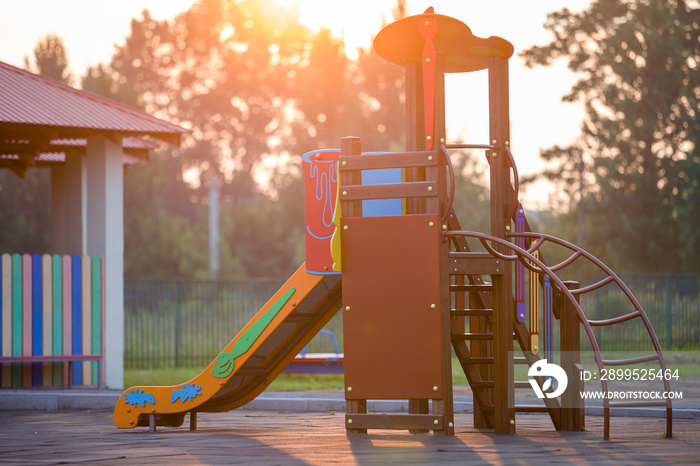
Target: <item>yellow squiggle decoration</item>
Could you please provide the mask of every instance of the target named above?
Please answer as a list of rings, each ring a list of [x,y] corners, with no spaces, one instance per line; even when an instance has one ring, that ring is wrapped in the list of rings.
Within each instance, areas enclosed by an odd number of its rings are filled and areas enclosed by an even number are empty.
[[[331,257],[333,261],[332,271],[337,272],[342,272],[341,257],[341,229],[342,207],[340,197],[341,175],[338,164],[336,167],[336,173],[338,173],[338,177],[336,199],[335,208],[332,222],[335,227],[334,233],[331,238],[330,246],[331,250]]]

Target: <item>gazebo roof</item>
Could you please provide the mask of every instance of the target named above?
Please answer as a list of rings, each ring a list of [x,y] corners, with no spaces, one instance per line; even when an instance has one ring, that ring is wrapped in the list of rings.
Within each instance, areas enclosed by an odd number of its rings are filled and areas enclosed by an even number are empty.
[[[55,139],[50,141],[47,149],[34,157],[33,164],[38,167],[47,166],[58,163],[64,163],[66,159],[65,151],[70,150],[86,155],[87,140],[84,138],[75,138],[73,139]],[[149,151],[158,149],[161,145],[152,141],[145,140],[137,137],[125,137],[122,139],[123,165],[134,165],[138,163],[140,159],[148,161]],[[12,153],[3,153],[0,150],[0,168],[17,168],[17,163],[23,159],[16,152],[22,153],[22,150],[17,150]]]
[[[88,92],[76,89],[49,78],[0,62],[0,154],[15,155],[30,164],[40,154],[56,150],[56,140],[79,140],[95,134],[124,139],[123,148],[144,151],[153,148],[148,141],[136,142],[140,136],[149,136],[171,144],[180,145],[180,135],[189,131],[182,127],[166,122],[123,104]],[[85,146],[84,141],[69,143],[62,146]],[[131,141],[127,142],[126,137],[130,137]]]

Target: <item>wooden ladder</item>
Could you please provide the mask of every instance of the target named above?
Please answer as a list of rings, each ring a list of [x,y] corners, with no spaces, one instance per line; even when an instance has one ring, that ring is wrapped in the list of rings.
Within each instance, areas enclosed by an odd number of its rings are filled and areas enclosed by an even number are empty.
[[[545,412],[549,414],[556,429],[561,431],[560,405],[556,399],[544,398],[545,405],[516,405],[513,398],[515,388],[531,388],[529,381],[513,381],[513,364],[532,365],[541,358],[530,349],[530,332],[525,324],[514,320],[512,338],[520,344],[522,356],[510,358],[508,367],[494,367],[494,346],[503,342],[494,341],[492,329],[494,319],[498,318],[494,313],[493,283],[483,281],[482,276],[487,275],[495,277],[503,274],[507,264],[488,253],[472,252],[465,237],[456,237],[452,239],[455,251],[449,253],[449,273],[453,277],[450,290],[454,297],[454,306],[451,312],[451,338],[453,348],[473,392],[474,408],[474,424],[476,428],[503,430],[503,426],[499,429],[497,418],[505,414],[501,413],[496,414],[493,392],[495,388],[495,371],[500,370],[507,373],[509,384],[509,400],[515,412]],[[460,226],[455,214],[450,214],[447,227],[451,230],[461,230]]]

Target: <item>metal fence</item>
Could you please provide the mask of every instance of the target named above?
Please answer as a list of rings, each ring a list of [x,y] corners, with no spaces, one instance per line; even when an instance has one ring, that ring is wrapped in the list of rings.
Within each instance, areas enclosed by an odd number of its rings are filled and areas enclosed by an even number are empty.
[[[639,301],[649,320],[663,350],[696,350],[700,348],[700,275],[694,274],[622,274],[620,277]],[[598,327],[593,330],[602,349],[632,351],[649,349],[650,338],[640,319],[633,319],[627,322],[606,327]],[[616,287],[606,286],[584,297],[582,304],[585,313],[591,319],[598,320],[623,315],[633,311],[629,302]]]
[[[125,368],[130,369],[143,369],[203,366],[211,362],[218,353],[246,324],[282,284],[282,280],[241,281],[223,280],[178,280],[126,279],[125,284]],[[644,308],[664,350],[679,349],[683,350],[700,349],[700,275],[625,275],[621,276]],[[648,350],[650,340],[639,318],[626,323],[595,329],[596,337],[601,347],[607,350]],[[618,291],[605,287],[583,297],[582,306],[590,319],[603,319],[631,312],[630,305]],[[312,352],[333,352],[331,339],[321,337],[313,340],[308,349]],[[342,313],[338,313],[325,328],[335,333],[342,353]]]
[[[277,290],[283,284],[283,280],[257,280],[253,281],[227,280],[195,280],[125,279],[125,368],[147,370],[157,368],[198,367],[210,363],[226,344],[230,342]],[[310,346],[309,351],[331,352],[333,347],[330,338],[316,338]],[[342,346],[342,324],[337,315],[326,327],[336,334]]]

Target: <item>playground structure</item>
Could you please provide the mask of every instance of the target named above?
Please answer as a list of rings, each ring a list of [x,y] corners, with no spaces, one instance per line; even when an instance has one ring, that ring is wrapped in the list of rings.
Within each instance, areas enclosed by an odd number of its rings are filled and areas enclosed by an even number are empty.
[[[190,412],[190,428],[196,428],[196,413],[225,411],[240,407],[262,392],[337,311],[343,312],[346,427],[348,433],[365,433],[369,429],[402,429],[414,432],[431,431],[436,435],[454,435],[451,352],[455,353],[473,391],[474,426],[508,434],[516,432],[516,412],[546,412],[557,430],[582,430],[585,422],[580,394],[582,368],[577,359],[581,327],[588,339],[599,371],[609,367],[651,363],[666,371],[659,343],[640,304],[618,276],[592,255],[570,243],[532,231],[519,198],[518,174],[509,142],[508,62],[514,47],[502,37],[476,38],[464,23],[428,9],[424,14],[404,18],[385,27],[375,38],[374,49],[383,58],[406,69],[406,152],[363,154],[360,138],[342,138],[340,150],[316,151],[303,156],[307,187],[307,260],[206,369],[189,383],[170,387],[134,387],[123,393],[115,408],[114,422],[117,428],[179,426]],[[444,74],[488,70],[490,142],[483,144],[451,144],[446,142]],[[489,165],[491,234],[463,230],[454,211],[455,181],[449,151],[465,149],[484,150]],[[570,386],[559,398],[544,397],[544,405],[516,405],[515,388],[534,388],[529,381],[514,381],[514,364],[541,367],[540,359],[555,362],[553,325],[558,321],[560,362]],[[618,324],[639,318],[649,333],[651,353],[641,357],[603,360],[592,328]],[[630,313],[606,320],[588,320],[579,303],[581,296],[604,286],[618,286],[634,310]],[[605,277],[586,287],[558,277],[574,261],[584,261],[597,268]],[[604,398],[604,439],[610,438],[610,408],[617,406],[665,406],[668,436],[672,435],[672,401],[614,402]],[[408,414],[367,413],[367,399],[401,399],[409,401]],[[568,251],[567,259],[548,266],[542,248],[551,244]],[[547,378],[533,377],[542,392],[553,393]],[[480,243],[484,251],[473,251],[469,241]],[[607,392],[607,381],[601,380],[602,391]],[[663,380],[665,391],[670,391],[668,379]]]

